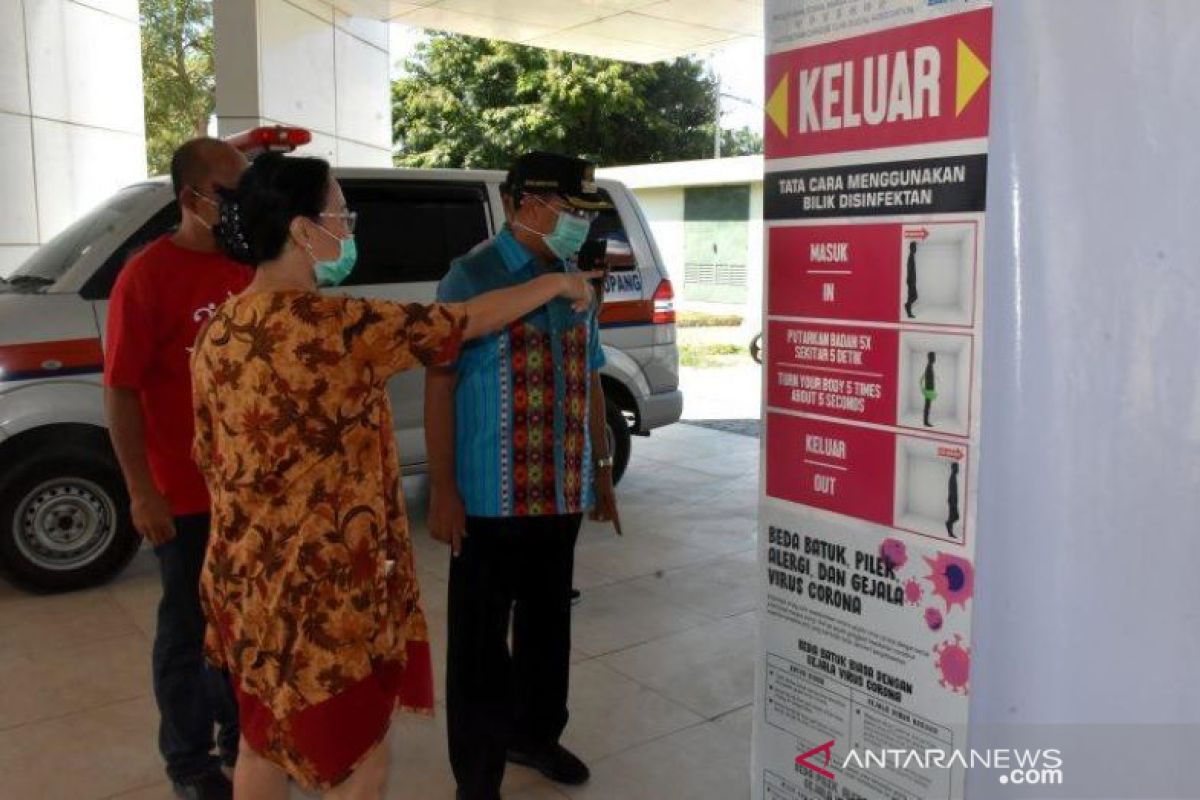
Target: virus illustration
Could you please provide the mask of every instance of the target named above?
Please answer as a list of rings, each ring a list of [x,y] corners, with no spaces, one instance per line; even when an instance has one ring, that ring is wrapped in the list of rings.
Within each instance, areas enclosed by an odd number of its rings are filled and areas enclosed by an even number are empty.
[[[956,634],[953,640],[949,640],[935,647],[933,652],[936,657],[936,666],[941,676],[939,680],[941,685],[956,693],[967,694],[971,659],[970,648],[962,644],[961,636]]]
[[[941,629],[943,625],[943,615],[936,607],[930,607],[926,609],[924,616],[926,623],[931,631],[937,631]]]
[[[931,571],[927,578],[933,585],[933,593],[945,600],[947,613],[956,603],[965,610],[966,604],[973,596],[974,573],[972,564],[963,558],[943,553],[939,553],[936,559],[924,558]]]
[[[924,593],[921,585],[915,578],[911,578],[904,584],[904,593],[905,601],[911,605],[919,605],[923,598]]]
[[[897,571],[905,566],[908,560],[908,556],[905,544],[899,540],[894,538],[887,538],[880,544],[879,553],[880,557],[893,571]]]

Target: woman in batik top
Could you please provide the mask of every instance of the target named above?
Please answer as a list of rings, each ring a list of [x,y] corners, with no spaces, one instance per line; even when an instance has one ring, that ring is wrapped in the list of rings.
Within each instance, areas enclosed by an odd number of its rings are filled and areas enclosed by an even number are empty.
[[[588,274],[553,274],[521,287],[493,292],[465,304],[412,304],[324,295],[317,286],[340,283],[354,266],[354,219],[326,162],[319,159],[264,156],[255,161],[223,205],[217,237],[231,257],[257,268],[250,287],[221,306],[198,338],[192,361],[196,422],[195,456],[211,491],[213,528],[200,590],[208,621],[206,648],[210,660],[228,671],[238,697],[243,738],[234,779],[236,797],[263,800],[288,797],[288,777],[329,797],[380,797],[387,773],[386,733],[396,708],[431,714],[434,698],[428,631],[419,596],[385,383],[400,371],[453,361],[461,341],[493,332],[556,297],[567,297],[584,307],[592,301]]]

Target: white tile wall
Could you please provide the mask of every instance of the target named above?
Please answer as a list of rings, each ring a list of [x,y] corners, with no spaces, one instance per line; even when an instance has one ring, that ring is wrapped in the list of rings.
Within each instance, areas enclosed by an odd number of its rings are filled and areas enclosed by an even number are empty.
[[[325,0],[285,0],[292,5],[305,10],[317,17],[326,22],[332,22],[334,18],[334,10],[330,3]],[[236,0],[239,2],[244,2],[248,5],[254,0]]]
[[[361,16],[352,16],[339,11],[335,11],[335,22],[339,28],[364,41],[386,52],[389,46],[389,24],[386,22]]]
[[[12,273],[16,268],[35,252],[37,248],[29,246],[0,245],[0,277],[5,277]]]
[[[336,165],[391,166],[391,128],[389,23],[347,16],[342,10],[335,13],[331,5],[320,0],[244,0],[233,6],[233,0],[222,0],[216,17],[218,59],[225,59],[218,69],[218,83],[229,87],[218,92],[217,103],[221,136],[260,124],[296,125],[310,130],[314,141],[299,153],[327,158]],[[233,71],[243,82],[230,86]],[[226,59],[226,50],[236,51]],[[248,36],[247,29],[258,31]]]
[[[138,0],[72,0],[81,5],[88,6],[101,11],[133,21],[138,20]]]
[[[333,164],[337,164],[338,150],[338,141],[335,137],[317,132],[313,132],[312,140],[310,144],[296,151],[299,155],[320,157]]]
[[[439,0],[388,0],[389,16],[393,18],[409,11],[414,5],[423,7],[433,5]]]
[[[28,80],[22,4],[21,0],[7,0],[0,3],[0,111],[29,114]]]
[[[339,138],[348,139],[386,149],[391,145],[390,69],[388,52],[366,43],[339,30],[336,34],[336,48],[337,134]]]
[[[0,175],[4,175],[4,190],[0,192],[0,244],[30,245],[39,242],[35,200],[34,163],[30,121],[27,116],[0,113]]]
[[[217,137],[225,138],[249,129],[262,126],[274,125],[276,123],[256,117],[230,116],[220,116],[218,120]]]
[[[141,136],[144,128],[139,28],[136,22],[68,0],[25,1],[32,112],[34,116],[128,132]]]
[[[219,120],[229,117],[257,117],[260,109],[258,17],[257,4],[250,2],[234,3],[223,0],[213,5],[215,30],[219,32],[214,38],[214,49],[216,92],[216,107]],[[220,135],[229,135],[223,124],[219,121]]]
[[[33,136],[37,159],[36,181],[38,215],[42,240],[47,240],[66,227],[79,216],[100,203],[121,187],[145,177],[145,140],[140,136],[40,119],[34,119]]]
[[[371,147],[342,139],[337,142],[338,152],[336,162],[338,166],[389,168],[393,166],[392,155],[390,149]]]
[[[334,93],[335,89],[334,27],[284,0],[258,0],[260,4],[259,25],[261,112],[263,116],[306,127],[316,132],[333,134],[336,129]]]

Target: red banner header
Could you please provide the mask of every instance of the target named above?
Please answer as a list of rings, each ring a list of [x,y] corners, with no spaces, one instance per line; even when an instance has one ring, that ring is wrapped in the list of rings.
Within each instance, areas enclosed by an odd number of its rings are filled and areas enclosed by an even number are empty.
[[[768,58],[765,134],[766,157],[770,159],[872,149],[985,137],[989,127],[992,10],[985,9],[845,40],[776,54]]]

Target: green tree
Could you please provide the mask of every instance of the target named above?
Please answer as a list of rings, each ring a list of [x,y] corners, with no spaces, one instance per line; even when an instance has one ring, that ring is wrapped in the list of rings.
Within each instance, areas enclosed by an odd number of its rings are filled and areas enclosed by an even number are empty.
[[[761,135],[747,127],[734,130],[722,130],[721,156],[726,157],[753,155],[761,155],[764,151],[763,139]]]
[[[213,59],[212,8],[211,0],[140,0],[141,41],[148,168],[151,174],[165,174],[169,169],[171,155],[178,146],[190,138],[205,135],[215,102],[215,83]]]
[[[534,149],[576,153],[606,166],[712,157],[718,82],[695,59],[641,65],[439,32],[419,44],[404,64],[405,75],[393,83],[393,123],[397,165],[417,167],[503,168],[517,152]]]

